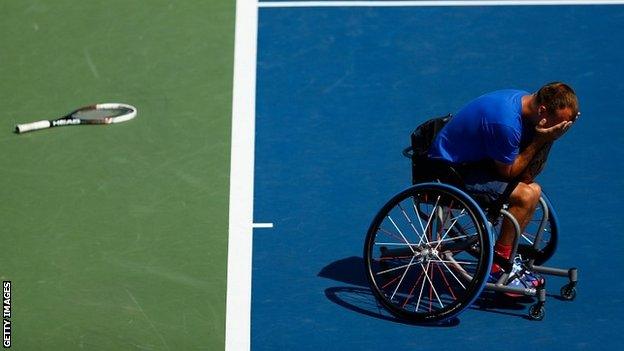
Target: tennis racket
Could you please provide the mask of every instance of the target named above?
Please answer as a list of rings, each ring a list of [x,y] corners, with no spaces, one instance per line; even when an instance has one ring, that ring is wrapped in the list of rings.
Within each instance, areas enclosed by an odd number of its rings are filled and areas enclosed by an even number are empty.
[[[62,117],[55,120],[44,120],[23,124],[17,124],[14,131],[19,134],[31,131],[60,126],[94,124],[107,124],[124,122],[133,119],[137,114],[137,109],[130,105],[119,103],[105,103],[82,107]]]

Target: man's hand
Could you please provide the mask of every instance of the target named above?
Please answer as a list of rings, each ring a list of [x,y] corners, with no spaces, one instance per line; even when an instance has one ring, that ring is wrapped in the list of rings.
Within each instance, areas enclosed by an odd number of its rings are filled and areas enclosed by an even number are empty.
[[[531,182],[535,177],[543,168],[544,163],[553,142],[564,134],[571,126],[573,122],[568,121],[564,121],[556,125],[547,128],[543,127],[547,124],[547,119],[542,119],[535,128],[535,134],[532,142],[527,146],[523,152],[518,155],[513,164],[507,165],[497,161],[495,163],[498,171],[500,175],[507,179],[514,179],[519,176],[527,182]],[[536,155],[541,153],[536,160],[533,160]],[[531,167],[527,171],[527,166],[532,163]]]
[[[563,121],[558,124],[548,128],[544,128],[547,122],[547,119],[542,119],[535,128],[536,133],[535,137],[539,142],[541,144],[547,144],[554,141],[560,137],[572,126],[573,122],[569,121]]]

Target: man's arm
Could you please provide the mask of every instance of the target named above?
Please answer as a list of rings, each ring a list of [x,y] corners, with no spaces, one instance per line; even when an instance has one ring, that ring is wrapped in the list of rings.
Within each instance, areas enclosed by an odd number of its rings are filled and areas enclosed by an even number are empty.
[[[573,122],[562,122],[549,128],[541,128],[547,121],[543,120],[535,127],[536,132],[532,142],[519,154],[512,164],[505,164],[495,160],[496,167],[500,175],[509,180],[514,179],[522,175],[522,181],[531,182],[538,173],[542,170],[544,161],[553,142],[567,131]],[[540,156],[541,160],[536,160],[536,162],[532,162],[536,155]],[[528,170],[529,163],[531,166]]]
[[[522,174],[533,159],[536,154],[543,148],[544,144],[541,140],[534,139],[516,158],[512,164],[505,164],[499,161],[495,161],[496,167],[500,175],[509,180],[516,178]]]
[[[545,165],[550,150],[554,142],[549,142],[544,145],[534,156],[533,158],[525,169],[520,176],[519,180],[527,184],[533,182],[537,176],[543,169]]]

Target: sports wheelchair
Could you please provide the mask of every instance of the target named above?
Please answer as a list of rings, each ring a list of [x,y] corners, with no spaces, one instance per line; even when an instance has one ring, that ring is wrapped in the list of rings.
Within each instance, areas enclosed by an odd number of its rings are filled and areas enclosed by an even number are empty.
[[[559,290],[563,300],[574,300],[576,294],[577,268],[562,269],[543,266],[555,252],[559,228],[556,214],[548,197],[543,193],[532,219],[522,233],[517,221],[507,209],[506,201],[518,182],[511,182],[501,197],[494,202],[466,194],[458,166],[427,158],[427,151],[436,135],[452,117],[448,116],[431,119],[417,127],[411,135],[411,146],[402,151],[405,156],[411,159],[413,185],[392,197],[375,216],[368,230],[364,247],[365,272],[374,296],[383,307],[398,318],[416,323],[439,323],[451,319],[473,304],[484,289],[502,293],[536,297],[538,301],[529,308],[528,318],[541,321],[545,314],[546,289],[544,284],[520,288],[507,286],[507,282],[516,278],[520,273],[513,269],[515,263],[525,270],[568,278],[568,282]],[[516,232],[511,258],[507,259],[495,253],[493,247],[505,217],[511,222]],[[490,272],[493,261],[503,269],[496,278]]]

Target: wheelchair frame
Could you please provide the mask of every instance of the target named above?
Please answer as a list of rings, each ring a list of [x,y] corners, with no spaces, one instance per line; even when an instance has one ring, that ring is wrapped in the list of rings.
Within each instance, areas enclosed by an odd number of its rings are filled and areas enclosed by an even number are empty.
[[[364,251],[367,277],[375,296],[390,312],[403,319],[410,319],[414,322],[440,322],[455,316],[472,304],[484,289],[505,293],[518,294],[537,298],[537,302],[530,307],[528,315],[532,320],[542,320],[545,314],[546,288],[545,283],[538,287],[516,288],[505,285],[510,278],[511,268],[519,250],[519,242],[522,234],[519,223],[508,210],[507,200],[518,182],[511,182],[498,200],[484,208],[471,196],[466,193],[461,174],[455,165],[426,158],[426,152],[437,134],[452,117],[448,116],[431,119],[419,126],[411,135],[411,146],[403,150],[403,155],[410,158],[412,166],[412,186],[392,198],[376,216],[368,232]],[[492,259],[485,263],[491,266],[492,261],[502,268],[503,272],[496,282],[486,282],[490,275],[490,267],[487,267],[487,278],[472,276],[463,269],[456,270],[467,282],[476,280],[484,282],[476,294],[468,296],[466,301],[460,301],[462,306],[448,313],[434,314],[421,316],[416,313],[408,313],[393,305],[393,298],[397,288],[389,299],[379,287],[372,269],[374,262],[372,255],[375,238],[384,217],[393,209],[388,207],[402,194],[406,194],[412,189],[439,191],[441,186],[448,189],[458,199],[470,206],[475,203],[479,208],[480,215],[475,216],[486,229],[490,240],[480,239],[488,242],[489,247],[482,247]],[[561,269],[536,264],[536,258],[543,263],[550,257],[540,257],[540,244],[545,227],[549,224],[555,227],[549,239],[556,243],[558,233],[556,215],[549,200],[544,193],[540,200],[540,204],[543,210],[532,245],[522,247],[524,254],[530,256],[524,265],[527,269],[541,274],[567,277],[569,282],[560,289],[561,297],[565,300],[573,300],[576,295],[576,287],[578,280],[578,272],[576,268]],[[507,259],[495,253],[493,249],[495,238],[492,232],[495,223],[506,218],[513,225],[515,232],[511,256]],[[453,262],[453,255],[450,251],[437,258],[444,262]],[[416,258],[415,248],[421,250],[420,243],[415,245],[405,242]],[[399,284],[407,274],[409,264]],[[550,254],[554,253],[554,247],[550,247]],[[427,276],[432,287],[434,282]],[[421,293],[425,283],[423,278]],[[442,303],[436,292],[436,298]],[[416,213],[419,221],[421,215]],[[401,207],[400,200],[397,205]],[[396,229],[400,231],[393,221]]]

